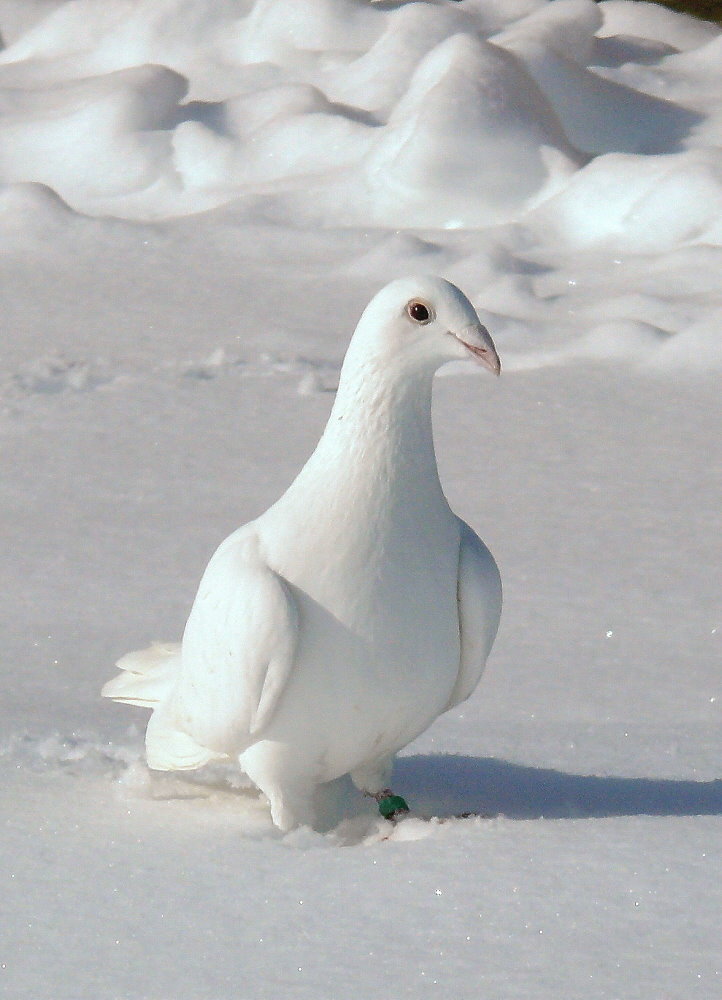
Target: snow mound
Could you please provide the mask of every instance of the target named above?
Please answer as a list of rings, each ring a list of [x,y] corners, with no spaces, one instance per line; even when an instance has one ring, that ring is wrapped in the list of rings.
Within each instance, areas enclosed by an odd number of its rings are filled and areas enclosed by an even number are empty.
[[[155,184],[167,169],[171,153],[169,126],[180,101],[186,91],[186,82],[180,75],[164,67],[142,66],[17,94],[15,90],[1,94],[8,97],[6,114],[0,125],[0,175],[5,182],[33,181],[50,186],[68,201],[89,209],[97,198],[124,195]]]
[[[534,196],[561,176],[571,175],[581,161],[567,141],[553,112],[517,60],[501,49],[466,34],[457,34],[441,43],[420,61],[407,92],[395,106],[381,140],[366,164],[367,181],[378,189],[376,208],[380,220],[413,219],[417,225],[459,227],[492,224],[514,217]]]
[[[650,161],[622,154],[611,154],[598,158],[576,174],[566,189],[542,205],[529,217],[532,225],[555,229],[558,237],[579,246],[607,240],[621,251],[655,254],[688,243],[719,243],[719,220],[722,215],[722,150],[694,151],[655,157]]]
[[[33,236],[41,236],[45,239],[50,234],[64,231],[72,222],[76,215],[57,193],[51,188],[44,184],[32,182],[22,182],[0,186],[0,230],[7,239],[14,234],[26,238]]]

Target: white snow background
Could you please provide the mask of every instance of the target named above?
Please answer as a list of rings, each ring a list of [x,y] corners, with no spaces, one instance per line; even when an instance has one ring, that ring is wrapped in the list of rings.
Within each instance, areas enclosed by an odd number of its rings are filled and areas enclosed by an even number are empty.
[[[379,3],[355,0],[0,0],[0,256],[2,280],[1,450],[0,993],[11,1000],[366,1000],[429,997],[494,1000],[712,1000],[722,996],[719,736],[722,563],[722,32],[715,26],[629,0],[480,0]],[[391,277],[422,271],[445,274],[468,294],[495,338],[506,371],[498,382],[466,366],[450,366],[436,382],[435,428],[442,479],[451,503],[496,553],[506,588],[502,628],[479,691],[403,752],[394,781],[413,813],[392,828],[340,782],[328,790],[324,828],[279,835],[263,800],[229,767],[188,776],[150,775],[143,762],[144,712],[99,700],[116,658],[155,639],[179,639],[202,570],[218,542],[278,497],[311,452],[326,419],[345,345],[368,298]]]

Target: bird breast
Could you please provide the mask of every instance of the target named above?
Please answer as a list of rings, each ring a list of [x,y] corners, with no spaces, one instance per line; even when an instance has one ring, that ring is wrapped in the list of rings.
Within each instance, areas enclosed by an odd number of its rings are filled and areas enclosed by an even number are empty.
[[[292,740],[299,724],[329,733],[329,719],[333,719],[333,770],[356,764],[375,748],[392,753],[417,736],[443,711],[459,671],[457,584],[459,539],[455,519],[448,514],[420,525],[396,525],[394,532],[368,530],[360,536],[340,530],[329,540],[329,525],[310,520],[303,541],[297,537],[292,546],[277,536],[268,554],[269,563],[288,582],[299,612],[301,638],[294,669],[269,735]],[[294,717],[296,705],[304,705],[303,719]]]

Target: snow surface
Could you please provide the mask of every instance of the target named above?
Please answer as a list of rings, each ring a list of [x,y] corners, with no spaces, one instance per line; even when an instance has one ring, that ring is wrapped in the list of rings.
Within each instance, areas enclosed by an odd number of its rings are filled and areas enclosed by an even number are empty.
[[[719,750],[722,529],[719,371],[722,366],[722,33],[714,26],[628,0],[477,0],[395,3],[355,0],[0,0],[0,224],[4,285],[0,384],[2,591],[0,994],[17,1000],[213,1000],[217,998],[492,997],[496,1000],[683,1000],[722,997]],[[274,501],[304,462],[326,420],[346,342],[368,297],[393,275],[440,272],[465,289],[495,338],[506,371],[498,383],[452,365],[437,382],[435,425],[442,479],[452,504],[488,541],[502,569],[506,602],[501,631],[480,690],[403,753],[394,783],[415,814],[390,829],[342,781],[328,789],[323,829],[282,836],[272,829],[267,806],[232,769],[210,768],[194,776],[150,775],[142,760],[143,711],[100,703],[99,690],[118,656],[153,639],[178,639],[204,565],[219,540]]]

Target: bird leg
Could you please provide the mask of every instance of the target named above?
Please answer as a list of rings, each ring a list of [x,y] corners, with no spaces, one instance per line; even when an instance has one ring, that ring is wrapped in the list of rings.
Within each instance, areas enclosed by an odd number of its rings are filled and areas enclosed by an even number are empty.
[[[379,811],[384,818],[394,822],[402,816],[409,813],[409,808],[404,798],[394,794],[389,787],[374,793],[366,792],[365,794],[375,799],[378,805]]]
[[[400,796],[394,795],[388,786],[392,773],[394,758],[394,753],[391,753],[367,762],[352,770],[350,774],[353,784],[365,795],[372,798],[377,802],[380,812],[383,817],[392,821],[409,812],[409,808],[405,800]]]

